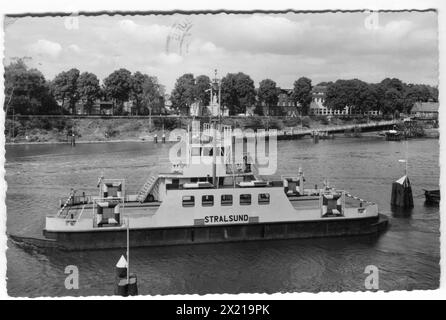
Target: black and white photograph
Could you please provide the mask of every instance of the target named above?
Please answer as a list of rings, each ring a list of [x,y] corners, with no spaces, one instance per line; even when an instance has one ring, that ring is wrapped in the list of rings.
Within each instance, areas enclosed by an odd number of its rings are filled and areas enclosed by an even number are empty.
[[[6,232],[6,296],[18,298],[55,297],[111,297],[267,294],[436,290],[440,288],[440,177],[439,21],[437,8],[387,10],[302,10],[296,6],[277,10],[129,11],[70,11],[6,13],[3,18],[3,53],[4,193]],[[185,306],[177,314],[192,312]]]

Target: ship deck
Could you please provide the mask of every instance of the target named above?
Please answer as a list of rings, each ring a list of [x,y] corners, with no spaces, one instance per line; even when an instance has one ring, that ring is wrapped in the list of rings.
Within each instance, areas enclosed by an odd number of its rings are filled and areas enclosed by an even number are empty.
[[[155,215],[160,205],[160,202],[145,203],[133,202],[126,202],[123,211],[121,212],[121,216],[127,216],[130,218],[146,217]],[[293,207],[296,211],[305,210],[307,211],[312,210],[320,210],[319,196],[305,196],[303,197],[290,197],[288,198]],[[93,213],[92,204],[86,205],[78,205],[72,206],[68,212],[68,218],[73,220],[84,219],[93,219]],[[360,207],[361,200],[347,197],[345,199],[345,208],[355,208]]]

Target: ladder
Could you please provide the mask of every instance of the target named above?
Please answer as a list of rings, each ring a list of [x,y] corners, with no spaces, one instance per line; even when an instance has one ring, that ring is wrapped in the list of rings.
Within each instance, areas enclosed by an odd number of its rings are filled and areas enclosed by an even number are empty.
[[[157,180],[158,182],[158,177],[154,176],[150,176],[144,184],[142,188],[140,190],[137,196],[137,200],[141,203],[143,203],[151,192],[154,196],[155,197],[158,193],[158,185]]]
[[[60,216],[65,209],[73,198],[75,193],[75,190],[72,190],[70,193],[70,194],[66,201],[57,214],[57,216]],[[67,216],[68,212],[68,210],[66,214],[65,216]]]

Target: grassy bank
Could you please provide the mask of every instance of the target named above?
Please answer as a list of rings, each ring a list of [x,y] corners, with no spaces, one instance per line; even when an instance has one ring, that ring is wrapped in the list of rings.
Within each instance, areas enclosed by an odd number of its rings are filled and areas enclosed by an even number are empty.
[[[21,143],[32,142],[62,142],[67,141],[67,135],[74,133],[78,142],[93,142],[123,140],[133,140],[137,141],[152,140],[156,133],[160,138],[163,131],[167,134],[172,130],[178,128],[186,129],[193,119],[187,117],[173,118],[159,118],[155,117],[151,119],[131,118],[124,119],[120,118],[83,118],[79,119],[67,118],[60,119],[56,118],[41,118],[37,118],[13,120],[7,119],[5,123],[5,134],[7,143],[12,141]],[[232,126],[232,128],[251,129],[275,129],[279,130],[304,127],[306,128],[319,127],[330,125],[340,125],[353,122],[360,123],[365,122],[365,119],[344,119],[334,118],[330,120],[323,116],[319,117],[288,118],[282,117],[229,117],[221,119],[223,124]],[[208,118],[199,119],[203,123],[209,122]]]

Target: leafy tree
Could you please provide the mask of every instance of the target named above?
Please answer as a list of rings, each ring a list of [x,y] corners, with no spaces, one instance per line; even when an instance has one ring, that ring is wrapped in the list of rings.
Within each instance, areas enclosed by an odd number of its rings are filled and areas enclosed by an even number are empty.
[[[378,92],[376,86],[373,84],[369,84],[364,82],[360,82],[362,83],[358,86],[359,91],[357,97],[358,97],[357,106],[359,109],[360,113],[365,113],[369,111],[377,110],[378,108],[378,101],[379,103]]]
[[[146,107],[149,115],[152,115],[153,110],[156,110],[159,114],[164,106],[164,96],[165,92],[164,87],[158,81],[157,77],[151,76],[147,76],[144,82],[142,88],[143,86],[142,100]],[[145,109],[143,112],[146,113]]]
[[[11,113],[11,109],[16,114],[49,114],[54,113],[57,108],[57,105],[50,92],[49,84],[45,79],[42,73],[36,69],[29,69],[26,65],[23,59],[18,59],[5,67],[5,72],[4,76],[5,82],[5,95],[4,108],[6,114]]]
[[[386,89],[386,90],[390,89],[394,89],[399,92],[403,92],[404,88],[404,84],[400,79],[394,78],[385,78],[385,79],[381,81],[380,85]]]
[[[350,80],[338,80],[328,86],[324,103],[325,106],[333,109],[342,110],[347,106],[360,113],[364,113],[371,110],[376,110],[378,103],[378,94],[375,87],[367,83],[357,79],[352,79]]]
[[[329,81],[327,82],[324,81],[319,83],[315,86],[328,86],[334,83],[331,81]]]
[[[438,97],[439,93],[438,88],[437,86],[433,87],[432,86],[428,86],[428,87],[430,94],[430,99],[435,102],[438,102]]]
[[[404,93],[404,84],[401,80],[394,78],[386,78],[380,82],[377,86],[378,97],[379,101],[378,100],[379,109],[385,114],[393,114],[404,111],[405,106]]]
[[[206,106],[210,105],[210,94],[209,90],[211,86],[211,81],[209,77],[205,75],[199,75],[195,80],[195,96],[202,106]]]
[[[267,107],[268,112],[267,110],[268,116],[270,113],[270,108],[276,106],[277,106],[279,89],[277,88],[276,84],[273,80],[269,79],[265,79],[260,82],[259,87],[258,94],[259,102],[263,104]]]
[[[66,105],[67,105],[72,114],[76,103],[79,99],[78,90],[78,86],[77,82],[80,74],[79,69],[73,68],[67,71],[64,71],[58,74],[51,83],[52,91],[53,95],[56,100],[60,101],[61,107],[66,109]]]
[[[77,87],[79,99],[83,102],[88,114],[90,114],[93,105],[95,100],[100,97],[101,91],[99,80],[95,74],[87,72],[83,72],[79,77],[77,83]]]
[[[132,81],[131,72],[126,69],[122,68],[111,73],[107,78],[104,79],[104,89],[107,97],[113,100],[113,102],[117,105],[118,109],[118,113],[122,112],[123,103],[129,100],[132,88]],[[114,113],[114,109],[112,112]]]
[[[224,77],[222,78],[221,89],[221,94],[222,104],[228,108],[230,114],[233,115],[237,113],[236,110],[239,105],[238,95],[236,86],[237,84],[236,74],[229,73]]]
[[[309,107],[311,103],[312,99],[312,84],[310,79],[305,77],[300,78],[294,82],[294,86],[292,96],[294,102],[299,103],[302,107],[302,113],[303,115],[307,115],[309,110]]]
[[[403,97],[404,95],[403,110],[408,113],[416,102],[427,102],[429,101],[438,102],[438,90],[437,88],[422,84],[409,84],[405,85],[404,84]]]
[[[144,83],[148,80],[148,75],[142,73],[138,71],[131,76],[131,87],[130,98],[134,101],[136,109],[136,113],[137,115],[141,113],[142,101],[143,103],[144,98],[143,87]]]
[[[231,115],[245,112],[247,107],[252,107],[255,103],[255,99],[256,93],[255,89],[254,82],[249,76],[241,72],[237,73],[238,74],[229,73],[222,79],[221,88],[222,101],[222,105],[227,106]]]
[[[237,75],[237,79],[236,86],[239,99],[239,112],[245,112],[247,107],[251,107],[255,104],[256,98],[256,94],[254,82],[249,76],[243,73],[239,72]]]
[[[189,73],[183,75],[176,80],[175,86],[173,90],[171,95],[172,107],[178,111],[184,110],[185,109],[189,109],[192,104],[195,100],[195,91],[196,93],[195,84],[195,80],[193,74]]]
[[[337,81],[329,85],[327,89],[324,102],[324,106],[333,109],[338,110],[342,110],[347,106],[351,105],[351,100],[352,92],[351,92],[348,80],[337,80]]]
[[[387,114],[391,114],[402,110],[401,97],[402,99],[401,92],[394,88],[388,88],[384,93],[383,98],[382,109],[383,113]]]

